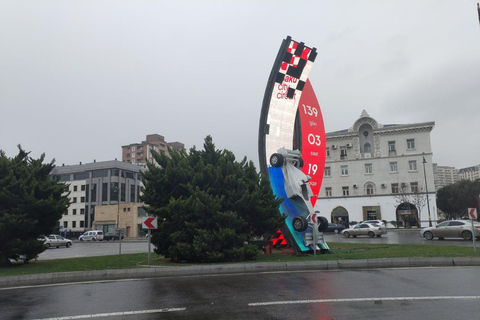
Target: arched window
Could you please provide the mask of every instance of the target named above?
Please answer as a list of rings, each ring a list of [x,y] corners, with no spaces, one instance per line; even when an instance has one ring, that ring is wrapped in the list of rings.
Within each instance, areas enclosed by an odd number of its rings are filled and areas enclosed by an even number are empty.
[[[368,183],[365,188],[367,196],[368,195],[373,195],[375,191],[373,184],[369,183]]]
[[[367,153],[371,153],[371,144],[367,142],[367,143],[364,144],[364,152]]]

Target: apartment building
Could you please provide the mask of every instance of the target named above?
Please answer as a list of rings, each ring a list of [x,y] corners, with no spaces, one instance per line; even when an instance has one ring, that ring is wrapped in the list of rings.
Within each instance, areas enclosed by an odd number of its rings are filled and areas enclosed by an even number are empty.
[[[179,142],[166,142],[164,136],[157,134],[150,134],[146,136],[146,140],[138,143],[134,143],[127,145],[122,146],[122,161],[133,164],[144,165],[145,167],[146,161],[151,162],[153,161],[153,157],[151,151],[151,149],[161,154],[168,154],[168,147],[172,148],[179,151],[185,151],[185,147],[183,143]]]
[[[434,164],[434,178],[435,190],[438,191],[439,189],[451,184],[453,184],[459,181],[459,176],[458,171],[455,167],[447,166],[439,166],[436,164]]]
[[[463,168],[458,170],[458,175],[460,180],[469,180],[474,181],[480,179],[480,165],[475,165],[477,166],[466,167],[468,168]]]

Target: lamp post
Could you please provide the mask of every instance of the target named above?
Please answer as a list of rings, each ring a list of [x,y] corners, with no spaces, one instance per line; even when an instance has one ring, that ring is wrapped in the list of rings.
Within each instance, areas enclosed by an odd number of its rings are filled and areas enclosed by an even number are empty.
[[[432,227],[431,217],[430,210],[429,202],[428,189],[426,174],[425,165],[427,163],[425,159],[425,157],[423,157],[423,162],[422,160],[424,172],[425,186],[425,188],[427,200],[428,215],[429,221],[429,227]]]

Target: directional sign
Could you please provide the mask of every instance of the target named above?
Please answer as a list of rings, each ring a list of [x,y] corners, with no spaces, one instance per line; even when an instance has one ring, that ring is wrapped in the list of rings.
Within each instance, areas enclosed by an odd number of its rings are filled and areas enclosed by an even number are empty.
[[[142,218],[142,228],[145,229],[156,229],[158,228],[158,224],[157,219],[156,217],[144,217],[146,218]]]
[[[469,219],[476,220],[477,218],[478,217],[476,208],[468,208],[468,213]]]

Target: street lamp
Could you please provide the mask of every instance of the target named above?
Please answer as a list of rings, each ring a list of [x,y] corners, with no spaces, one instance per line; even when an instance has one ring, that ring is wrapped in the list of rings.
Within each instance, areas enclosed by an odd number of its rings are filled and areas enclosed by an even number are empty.
[[[425,157],[423,157],[423,162],[422,160],[424,172],[425,186],[425,188],[427,200],[428,215],[429,221],[429,227],[432,227],[431,217],[430,210],[429,202],[428,189],[426,174],[425,165],[427,163],[425,159]]]

